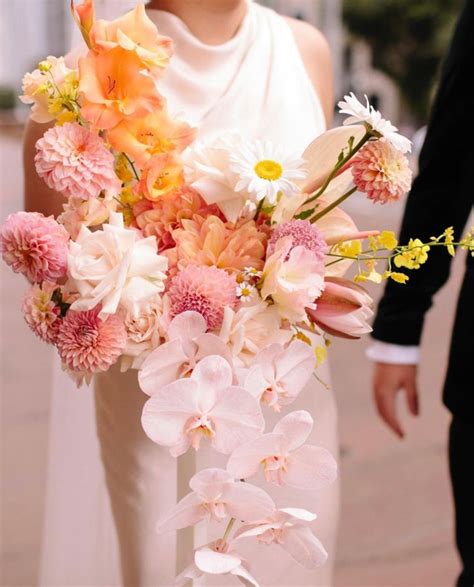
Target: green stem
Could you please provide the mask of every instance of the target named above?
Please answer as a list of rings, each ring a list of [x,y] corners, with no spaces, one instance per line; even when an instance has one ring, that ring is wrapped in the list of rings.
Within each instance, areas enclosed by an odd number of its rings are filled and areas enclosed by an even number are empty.
[[[359,142],[351,149],[350,148],[348,154],[339,161],[336,164],[331,172],[328,176],[323,184],[318,191],[305,201],[304,205],[312,202],[319,198],[324,192],[327,188],[330,183],[334,178],[339,170],[353,157],[372,136],[372,131],[366,131],[366,132]]]
[[[236,520],[235,518],[231,518],[228,523],[222,539],[225,543],[229,535]]]
[[[332,210],[338,206],[348,198],[355,192],[357,191],[357,187],[353,187],[340,197],[310,219],[310,222],[313,223],[320,219]]]
[[[262,209],[264,202],[265,198],[262,198],[259,202],[257,206],[254,218],[254,220],[257,220],[260,213]]]
[[[123,154],[126,159],[130,165],[134,174],[135,178],[138,181],[140,179],[137,171],[135,167],[134,163],[130,158],[124,151]]]

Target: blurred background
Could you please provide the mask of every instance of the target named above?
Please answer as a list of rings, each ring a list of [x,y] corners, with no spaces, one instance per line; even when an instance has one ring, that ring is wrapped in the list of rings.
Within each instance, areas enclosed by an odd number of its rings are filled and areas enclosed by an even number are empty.
[[[448,415],[440,400],[452,321],[464,260],[458,255],[449,285],[440,294],[425,327],[420,371],[421,415],[419,421],[404,421],[408,434],[403,443],[395,439],[378,421],[371,400],[371,366],[363,355],[369,339],[356,344],[336,340],[331,349],[333,379],[332,392],[337,396],[340,418],[343,495],[336,581],[336,587],[451,586],[459,567],[453,545],[452,511],[446,457]],[[330,42],[333,54],[337,98],[352,90],[360,97],[366,93],[373,104],[415,141],[414,168],[441,59],[445,51],[462,0],[266,0],[276,10],[312,22],[324,32]],[[1,266],[1,354],[2,368],[1,425],[1,586],[35,586],[39,563],[47,454],[50,387],[53,353],[33,337],[22,320],[18,307],[25,287],[23,280]],[[22,207],[21,141],[27,110],[17,100],[23,74],[35,68],[39,60],[48,55],[64,55],[74,42],[67,0],[0,0],[0,109],[1,219]],[[403,210],[403,202],[388,206],[374,206],[364,198],[356,196],[345,206],[362,229],[381,228],[397,230]],[[130,7],[130,0],[95,0],[102,15],[110,17]],[[373,287],[371,292],[377,300],[382,290]],[[77,393],[91,393],[86,388]]]

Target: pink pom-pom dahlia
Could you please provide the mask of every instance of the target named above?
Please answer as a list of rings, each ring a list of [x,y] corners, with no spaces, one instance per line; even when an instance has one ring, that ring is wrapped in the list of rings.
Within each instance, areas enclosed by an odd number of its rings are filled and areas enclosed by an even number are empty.
[[[268,255],[274,254],[276,242],[284,237],[290,236],[292,240],[292,248],[299,246],[303,246],[308,250],[315,254],[319,261],[323,262],[328,249],[328,247],[320,231],[307,220],[292,220],[277,226],[274,230],[268,244]]]
[[[54,292],[58,289],[58,285],[51,282],[45,281],[40,285],[34,285],[23,299],[22,310],[26,322],[33,332],[46,343],[55,344],[57,336],[61,322],[60,307],[52,300]]]
[[[35,157],[36,171],[51,189],[62,193],[66,197],[77,197],[83,199],[95,198],[103,191],[112,196],[119,194],[122,184],[115,174],[113,154],[109,151],[101,137],[76,123],[69,123],[49,129],[36,144],[37,153]]]
[[[23,274],[32,282],[40,282],[44,280],[54,281],[66,275],[67,269],[67,258],[69,234],[53,217],[46,217],[39,213],[16,212],[8,217],[0,229],[0,248],[4,261],[11,266],[14,272]]]
[[[398,200],[409,190],[411,185],[412,173],[406,156],[385,139],[367,143],[355,156],[351,162],[352,173],[354,182],[357,188],[368,196],[373,202],[385,203]]]
[[[171,316],[175,316],[186,311],[196,311],[205,318],[208,328],[212,330],[219,327],[222,323],[225,306],[233,308],[236,302],[236,279],[224,270],[213,267],[188,265],[172,279],[169,291]]]
[[[56,342],[60,357],[68,369],[78,372],[94,373],[107,370],[110,366],[116,362],[125,347],[127,340],[127,336],[123,321],[118,315],[109,315],[105,320],[99,319],[100,305],[92,310],[84,311],[68,311],[60,327]]]

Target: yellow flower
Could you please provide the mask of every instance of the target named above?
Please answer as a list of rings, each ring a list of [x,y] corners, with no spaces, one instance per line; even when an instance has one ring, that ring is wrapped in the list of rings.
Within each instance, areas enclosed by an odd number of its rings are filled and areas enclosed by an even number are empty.
[[[453,245],[454,239],[454,228],[452,227],[448,227],[445,231],[444,233],[445,241],[444,241],[448,251],[450,255],[454,257],[455,255],[455,249]]]
[[[474,227],[473,225],[470,229],[470,230],[466,236],[461,240],[461,248],[464,250],[470,250],[471,255],[474,256]]]
[[[357,240],[349,241],[340,243],[335,247],[334,252],[343,256],[348,257],[357,257],[361,253],[362,249],[362,245],[361,241]]]
[[[396,272],[386,271],[383,276],[385,280],[386,279],[390,278],[392,279],[398,283],[405,284],[409,279],[409,277],[405,274],[400,272]]]
[[[78,120],[78,116],[77,113],[73,112],[74,111],[65,110],[57,116],[56,121],[57,125],[61,126],[66,123],[70,122],[74,122]]]
[[[323,364],[326,360],[328,355],[327,348],[324,346],[316,346],[314,350],[316,358],[317,364],[319,365]]]
[[[355,282],[361,282],[370,281],[377,284],[381,284],[383,277],[376,269],[377,260],[373,259],[365,261],[368,271],[363,271],[358,274],[354,279]]]
[[[409,269],[417,269],[426,262],[430,248],[430,246],[425,244],[419,239],[410,239],[408,246],[404,247],[401,253],[395,256],[394,261],[396,268],[405,267]]]
[[[121,205],[133,207],[141,198],[139,194],[135,193],[131,187],[123,188],[119,197],[120,201],[123,204]]]
[[[115,167],[115,171],[120,180],[124,183],[128,183],[132,180],[134,176],[131,169],[129,164],[124,154],[122,153],[117,157]]]
[[[312,345],[311,340],[308,336],[306,336],[303,332],[299,330],[292,338],[292,340],[299,340],[309,345],[310,346]]]
[[[397,247],[398,242],[393,231],[384,230],[378,237],[378,240],[381,246],[388,250],[393,250]]]

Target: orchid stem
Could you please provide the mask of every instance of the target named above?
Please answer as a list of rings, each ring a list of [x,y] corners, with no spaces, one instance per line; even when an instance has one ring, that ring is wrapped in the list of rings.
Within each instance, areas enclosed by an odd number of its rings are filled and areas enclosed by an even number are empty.
[[[228,523],[222,539],[225,543],[231,531],[236,520],[235,518],[231,518]]]

